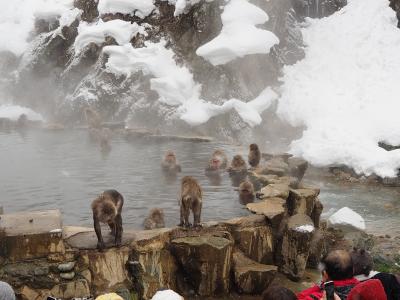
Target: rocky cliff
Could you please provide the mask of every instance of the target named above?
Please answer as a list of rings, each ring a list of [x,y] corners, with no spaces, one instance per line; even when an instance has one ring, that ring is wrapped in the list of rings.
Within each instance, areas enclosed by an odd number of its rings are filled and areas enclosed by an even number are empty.
[[[212,103],[219,104],[228,99],[239,99],[245,102],[253,99],[268,86],[278,86],[281,68],[286,64],[293,64],[304,56],[301,33],[298,23],[306,16],[319,17],[331,14],[346,3],[342,0],[311,1],[297,0],[279,0],[266,1],[254,0],[253,3],[268,14],[269,21],[258,27],[271,31],[278,37],[280,42],[272,48],[269,54],[260,54],[248,55],[222,65],[215,66],[196,54],[196,49],[213,39],[221,32],[222,25],[221,16],[225,2],[220,0],[210,1],[194,1],[192,5],[188,5],[179,16],[175,14],[175,6],[166,1],[155,1],[153,10],[145,16],[135,13],[99,13],[97,0],[75,0],[74,5],[76,9],[69,14],[67,23],[64,17],[42,19],[37,17],[28,50],[20,57],[5,52],[2,56],[1,70],[6,73],[2,80],[2,85],[7,85],[6,93],[17,102],[34,108],[45,114],[48,118],[70,123],[78,123],[82,120],[81,107],[89,105],[96,108],[106,120],[128,121],[133,126],[143,126],[154,129],[182,128],[187,131],[188,126],[176,118],[176,108],[159,100],[159,95],[150,86],[149,79],[152,75],[136,72],[127,76],[118,76],[107,71],[105,67],[108,57],[102,50],[105,46],[118,44],[113,34],[106,35],[102,43],[89,43],[78,53],[76,46],[78,31],[86,24],[93,24],[100,21],[123,20],[141,26],[144,30],[134,35],[130,41],[134,48],[144,47],[146,42],[158,42],[165,39],[167,49],[172,49],[177,65],[186,67],[193,75],[194,82],[201,86],[201,98]],[[204,131],[217,128],[216,134],[224,135],[228,127],[231,135],[249,126],[234,112],[225,116],[212,119],[197,130]]]

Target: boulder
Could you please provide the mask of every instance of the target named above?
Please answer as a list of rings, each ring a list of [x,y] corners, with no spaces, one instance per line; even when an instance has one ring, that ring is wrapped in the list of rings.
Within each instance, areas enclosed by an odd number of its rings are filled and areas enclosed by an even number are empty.
[[[250,216],[232,219],[221,224],[227,225],[234,239],[235,244],[245,255],[259,263],[270,264],[273,262],[273,254],[274,248],[273,235],[271,225],[268,224],[264,215],[254,215]]]
[[[308,167],[308,162],[302,158],[292,157],[293,158],[289,158],[288,162],[289,168],[289,174],[292,176],[297,178],[299,182],[301,181]]]
[[[296,214],[288,219],[283,235],[279,251],[282,259],[280,268],[281,272],[285,274],[293,280],[298,281],[303,277],[310,251],[311,243],[315,228],[310,217],[304,214]]]
[[[339,210],[329,217],[328,222],[331,227],[338,228],[344,231],[345,232],[354,231],[365,230],[366,226],[363,217],[349,208],[348,207],[344,207]]]
[[[211,235],[204,235],[202,236],[197,236],[174,239],[171,243],[172,251],[184,275],[192,286],[195,292],[202,297],[229,293],[230,281],[231,259],[233,243],[228,239],[220,237],[216,237]]]
[[[57,285],[52,288],[49,294],[54,297],[57,298],[63,299],[82,298],[89,298],[91,294],[89,286],[86,280],[82,279],[78,279],[78,280],[65,283],[62,283]]]
[[[261,294],[269,285],[273,280],[276,274],[278,267],[271,265],[266,265],[258,263],[246,257],[243,253],[239,251],[235,251],[232,256],[234,280],[235,286],[239,293],[252,294]]]
[[[282,158],[278,157],[274,157],[266,162],[264,167],[259,172],[263,175],[276,175],[280,177],[284,176],[288,174],[289,168],[288,164]]]
[[[261,189],[260,194],[262,199],[269,198],[273,198],[277,197],[278,198],[287,199],[289,195],[289,186],[285,184],[270,184],[265,187]]]
[[[44,299],[40,292],[37,291],[25,285],[17,292],[17,294],[21,300],[39,300]]]
[[[136,289],[143,299],[149,299],[161,288],[168,288],[176,291],[176,276],[177,266],[176,261],[168,249],[170,229],[162,229],[140,231],[137,232],[137,238],[131,245],[132,253],[130,259],[130,264],[132,264],[131,274],[137,283]]]
[[[98,294],[113,291],[120,288],[129,288],[131,284],[129,278],[128,270],[125,267],[129,258],[130,250],[128,247],[122,247],[120,248],[114,248],[108,249],[102,252],[90,250],[80,250],[80,256],[78,259],[81,266],[90,270],[92,277],[92,287]]]
[[[322,257],[327,251],[327,247],[325,241],[325,234],[323,230],[319,229],[314,232],[311,242],[310,251],[307,263],[307,267],[317,269]]]
[[[2,241],[0,248],[0,256],[5,257],[11,261],[18,261],[37,258],[46,257],[51,254],[65,252],[64,244],[62,238],[62,222],[60,210],[49,210],[45,211],[25,212],[2,215],[0,219],[0,237]]]
[[[287,201],[287,207],[289,215],[301,214],[305,214],[311,216],[314,208],[317,197],[319,194],[319,189],[314,189],[304,188],[302,189],[291,189]]]
[[[273,227],[277,227],[280,223],[284,215],[285,211],[285,205],[286,201],[281,198],[271,198],[255,203],[250,203],[246,205],[247,209],[254,213],[266,216],[268,220],[270,220]]]

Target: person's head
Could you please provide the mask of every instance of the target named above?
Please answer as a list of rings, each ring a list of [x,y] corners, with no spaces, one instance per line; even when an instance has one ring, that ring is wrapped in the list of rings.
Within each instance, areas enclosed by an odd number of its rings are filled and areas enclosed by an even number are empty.
[[[337,250],[329,252],[322,260],[321,263],[322,270],[322,274],[324,281],[331,280],[342,280],[349,279],[353,277],[353,264],[351,256],[349,252],[344,250]]]
[[[354,275],[363,275],[368,276],[370,272],[373,268],[373,262],[372,258],[369,254],[368,252],[363,249],[357,249],[355,247],[351,253],[351,255],[353,263]]]
[[[270,286],[263,294],[262,299],[265,300],[297,300],[297,298],[295,294],[290,290],[284,287],[278,286]]]
[[[15,300],[15,294],[12,288],[8,283],[1,281],[0,282],[0,300]]]

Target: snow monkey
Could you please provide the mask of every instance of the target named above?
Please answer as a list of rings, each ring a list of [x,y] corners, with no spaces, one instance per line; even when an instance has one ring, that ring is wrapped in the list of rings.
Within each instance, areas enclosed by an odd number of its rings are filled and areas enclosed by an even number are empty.
[[[164,217],[164,213],[162,209],[158,208],[152,208],[150,212],[148,217],[146,217],[143,223],[143,227],[148,230],[149,229],[161,228],[165,227]]]
[[[100,128],[101,126],[101,119],[98,113],[94,110],[88,107],[87,106],[84,110],[84,113],[87,124],[89,128]]]
[[[259,165],[261,157],[261,154],[259,148],[257,144],[250,144],[249,148],[248,161],[251,167],[255,168],[256,167]]]
[[[253,184],[249,181],[246,180],[239,185],[239,198],[241,203],[245,205],[245,204],[249,203],[254,202],[255,197],[255,193]]]
[[[247,172],[247,167],[246,163],[241,155],[235,155],[232,160],[231,164],[228,170],[235,173]]]
[[[170,173],[174,173],[181,172],[181,168],[177,161],[175,153],[173,151],[169,150],[170,151],[167,151],[163,160],[161,164],[163,171]]]
[[[123,230],[122,225],[122,220],[121,213],[124,200],[122,195],[118,191],[114,190],[106,190],[101,194],[93,201],[91,205],[93,213],[94,228],[98,239],[97,248],[100,250],[104,249],[105,247],[101,231],[100,222],[108,224],[111,230],[111,234],[115,237],[115,246],[121,246],[122,232]]]
[[[180,210],[180,222],[179,226],[190,227],[191,225],[189,221],[190,210],[192,210],[194,221],[193,225],[196,227],[201,226],[200,223],[202,204],[202,194],[203,196],[202,190],[196,179],[190,176],[186,176],[182,178],[181,185]]]
[[[205,168],[206,173],[211,172],[218,171],[226,168],[227,166],[227,158],[223,150],[215,150],[213,154],[207,165],[206,170]]]

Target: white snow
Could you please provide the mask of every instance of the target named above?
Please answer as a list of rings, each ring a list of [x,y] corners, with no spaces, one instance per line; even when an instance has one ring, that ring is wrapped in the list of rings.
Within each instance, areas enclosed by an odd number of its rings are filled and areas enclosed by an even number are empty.
[[[73,0],[14,0],[10,1],[2,1],[0,13],[0,51],[10,51],[20,56],[28,46],[27,40],[32,29],[33,29],[35,17],[39,17],[44,19],[53,18],[58,18],[63,15],[66,11],[73,9]]]
[[[155,294],[151,300],[183,300],[184,298],[180,296],[180,295],[175,292],[171,290],[167,290],[163,291],[159,291]]]
[[[220,34],[215,38],[197,49],[196,54],[204,58],[214,65],[219,65],[227,63],[239,57],[252,54],[269,54],[270,48],[279,43],[279,40],[272,32],[257,28],[256,25],[263,24],[268,21],[268,15],[261,9],[245,0],[231,0],[226,6],[221,16],[223,27]]]
[[[350,228],[354,228],[360,230],[365,230],[366,227],[364,219],[360,215],[349,208],[347,207],[343,207],[331,216],[328,220],[329,224],[333,227]]]
[[[98,9],[100,14],[113,13],[118,13],[134,15],[140,17],[138,18],[143,18],[151,14],[151,13],[155,8],[154,3],[153,5],[153,0],[99,0]]]
[[[132,38],[138,33],[142,34],[146,34],[145,29],[141,26],[136,23],[132,23],[118,19],[105,22],[101,20],[95,23],[89,24],[85,22],[80,22],[78,29],[78,35],[74,43],[74,48],[76,54],[80,52],[86,46],[91,43],[102,44],[105,40],[107,36],[113,37],[117,43],[121,45],[129,43]]]
[[[106,65],[108,71],[112,72],[118,75],[125,75],[129,76],[136,72],[141,71],[145,74],[155,77],[150,80],[152,89],[158,93],[159,97],[159,101],[170,106],[175,106],[178,117],[193,126],[203,124],[213,117],[235,109],[244,121],[251,126],[259,125],[262,120],[260,114],[272,104],[278,95],[269,88],[265,89],[258,97],[247,103],[241,101],[237,99],[231,99],[225,102],[221,105],[217,105],[206,101],[200,98],[201,86],[195,82],[191,73],[186,67],[177,65],[174,59],[174,52],[170,49],[165,49],[165,40],[158,43],[147,42],[146,47],[140,48],[134,48],[129,44],[121,46],[108,46],[103,48],[104,53],[109,54],[109,59]]]
[[[0,105],[0,118],[7,118],[15,121],[19,118],[21,114],[25,114],[29,120],[36,121],[43,121],[44,119],[40,114],[36,112],[29,108],[20,106],[19,105],[3,104],[4,105]]]
[[[396,26],[395,12],[389,7],[387,1],[365,0],[349,0],[347,6],[330,17],[317,20],[308,20],[308,25],[303,31],[304,41],[307,46],[305,59],[292,66],[286,66],[284,70],[282,93],[278,108],[279,115],[295,126],[302,125],[306,127],[302,137],[292,143],[290,152],[320,166],[338,163],[351,166],[358,172],[368,174],[373,172],[381,176],[395,176],[400,165],[400,150],[388,152],[378,147],[378,142],[382,140],[394,144],[400,144],[400,119],[398,115],[400,108],[400,31]]]
[[[312,232],[316,229],[315,228],[313,225],[307,224],[309,225],[302,225],[298,227],[295,228],[296,231],[301,232]]]

